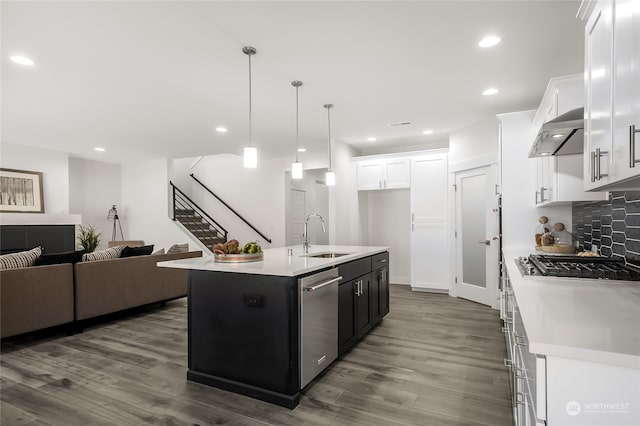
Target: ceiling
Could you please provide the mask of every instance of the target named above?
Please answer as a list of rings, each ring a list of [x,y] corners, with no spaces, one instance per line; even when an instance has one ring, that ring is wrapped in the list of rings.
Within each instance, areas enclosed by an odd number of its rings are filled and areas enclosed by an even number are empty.
[[[175,158],[227,152],[239,154],[248,140],[248,60],[241,47],[249,44],[257,48],[253,60],[253,139],[262,157],[273,158],[295,154],[295,91],[290,81],[300,79],[300,141],[308,150],[322,151],[326,145],[327,117],[323,104],[333,102],[331,135],[361,150],[389,150],[447,140],[450,133],[501,113],[536,108],[551,77],[583,72],[583,24],[575,17],[580,1],[276,2],[1,2],[2,91],[1,141],[67,151],[77,157],[114,162],[162,157]],[[484,50],[476,44],[487,34],[500,35],[502,43]],[[7,57],[18,54],[34,59],[36,66],[28,67],[10,62]],[[491,85],[501,90],[496,96],[482,96],[481,92]],[[387,123],[411,121],[413,125],[390,128]],[[216,133],[216,126],[228,127],[227,134]],[[433,129],[433,135],[422,135],[424,129]],[[99,145],[105,152],[94,152]]]

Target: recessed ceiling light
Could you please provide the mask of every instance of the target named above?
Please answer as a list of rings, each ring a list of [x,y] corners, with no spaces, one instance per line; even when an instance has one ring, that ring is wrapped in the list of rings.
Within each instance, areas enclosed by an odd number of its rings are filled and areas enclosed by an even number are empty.
[[[429,129],[425,130],[421,133],[424,135],[429,135],[434,133],[433,130]]]
[[[561,138],[565,135],[563,134],[555,134],[550,137],[554,138]]]
[[[374,137],[369,137],[368,136],[367,141],[372,142],[376,141],[377,139]]]
[[[94,150],[100,152],[104,152],[105,150],[105,148],[101,147],[95,147]]]
[[[306,148],[298,148],[297,151],[300,152],[306,152]]]
[[[11,56],[9,59],[14,62],[22,65],[31,66],[35,65],[34,61],[26,57],[22,56]]]
[[[489,96],[497,94],[500,91],[496,88],[489,88],[484,91],[481,93],[485,96]]]
[[[215,130],[220,133],[224,133],[227,132],[228,129],[224,127],[217,127]]]
[[[501,41],[500,37],[494,36],[495,35],[491,35],[484,37],[478,44],[479,46],[484,48],[489,47],[495,46],[496,45]]]

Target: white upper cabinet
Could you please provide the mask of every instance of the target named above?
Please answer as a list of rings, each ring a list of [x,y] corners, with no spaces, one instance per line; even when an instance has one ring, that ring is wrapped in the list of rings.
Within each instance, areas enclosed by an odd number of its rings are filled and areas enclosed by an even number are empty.
[[[640,128],[640,2],[635,0],[584,1],[581,7],[581,13],[587,20],[585,28],[585,74],[586,94],[585,117],[585,157],[584,161],[585,179],[584,187],[588,190],[636,190],[640,188],[640,164],[635,163],[640,155],[640,134],[634,131]]]
[[[410,188],[410,158],[388,158],[386,159],[365,160],[357,162],[357,190],[376,190],[387,189]]]
[[[536,174],[535,205],[540,206],[568,203],[576,201],[606,200],[606,193],[587,193],[583,187],[583,154],[574,154],[572,155],[544,156],[533,159],[537,162]],[[584,106],[584,76],[580,74],[551,79],[534,118],[534,125],[539,129],[544,122],[551,120],[567,112]]]

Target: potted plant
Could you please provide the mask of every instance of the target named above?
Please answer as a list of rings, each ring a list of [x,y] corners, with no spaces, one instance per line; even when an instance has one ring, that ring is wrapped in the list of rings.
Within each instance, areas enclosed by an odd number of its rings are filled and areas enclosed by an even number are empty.
[[[88,253],[93,252],[97,247],[100,243],[100,238],[101,234],[97,232],[95,228],[91,225],[84,226],[80,225],[78,234],[77,239],[80,246]]]

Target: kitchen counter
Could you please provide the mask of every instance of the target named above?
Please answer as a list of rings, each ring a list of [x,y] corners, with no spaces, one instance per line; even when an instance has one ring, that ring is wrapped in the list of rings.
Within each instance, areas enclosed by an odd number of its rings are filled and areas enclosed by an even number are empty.
[[[367,246],[351,246],[323,245],[309,246],[309,254],[331,252],[348,254],[334,258],[315,258],[306,256],[301,245],[268,249],[264,250],[264,260],[258,262],[236,263],[217,263],[212,256],[205,256],[198,258],[178,260],[158,263],[159,267],[164,267],[208,271],[292,277],[302,275],[350,261],[388,251],[389,247]],[[288,257],[288,249],[293,249],[293,255]]]
[[[566,358],[636,369],[640,369],[640,282],[570,278],[522,276],[515,263],[516,257],[529,255],[526,250],[502,249],[509,277],[529,343],[529,351],[536,354]]]

